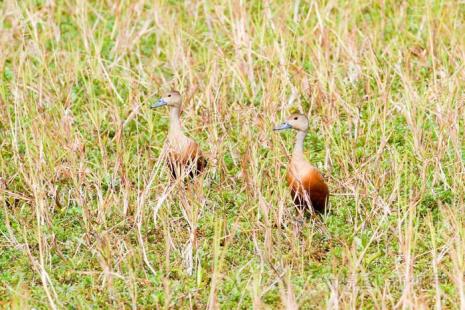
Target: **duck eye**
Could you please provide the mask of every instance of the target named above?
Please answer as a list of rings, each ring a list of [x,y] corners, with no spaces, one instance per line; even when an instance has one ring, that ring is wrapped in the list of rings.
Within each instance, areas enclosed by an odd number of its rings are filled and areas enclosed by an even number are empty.
[[[171,97],[171,94],[169,94],[168,97]]]
[[[298,118],[299,117],[294,117],[294,120],[297,120]]]

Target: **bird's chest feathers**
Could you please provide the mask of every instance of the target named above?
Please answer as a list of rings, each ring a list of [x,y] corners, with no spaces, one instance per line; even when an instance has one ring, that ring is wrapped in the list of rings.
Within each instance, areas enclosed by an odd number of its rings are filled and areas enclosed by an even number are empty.
[[[169,133],[168,138],[168,150],[171,158],[176,161],[180,161],[182,162],[188,160],[195,155],[196,150],[197,152],[197,146],[195,142],[191,139],[183,134],[178,132]]]
[[[290,187],[297,191],[301,191],[304,188],[308,187],[313,182],[315,178],[318,178],[319,173],[313,166],[309,164],[306,160],[300,158],[298,159],[292,159],[288,167],[287,176],[287,180]]]
[[[182,133],[183,132],[170,132],[167,138],[169,151],[172,152],[181,153],[187,149],[193,141]]]
[[[311,173],[314,168],[307,162],[304,160],[291,160],[291,161],[288,168],[288,177],[290,177],[296,180],[301,182]]]

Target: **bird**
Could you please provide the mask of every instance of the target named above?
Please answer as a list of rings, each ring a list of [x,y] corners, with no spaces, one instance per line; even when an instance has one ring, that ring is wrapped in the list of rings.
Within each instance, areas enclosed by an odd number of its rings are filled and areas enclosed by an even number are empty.
[[[295,206],[302,211],[313,211],[320,214],[325,212],[326,206],[328,202],[329,190],[320,171],[306,160],[304,154],[304,141],[308,131],[309,125],[308,118],[302,114],[291,114],[285,122],[275,127],[275,131],[290,129],[297,131],[296,139],[291,159],[288,167],[286,177]]]
[[[182,97],[178,91],[170,91],[157,101],[150,106],[151,109],[155,109],[160,107],[167,106],[170,108],[170,121],[167,139],[168,149],[167,163],[171,173],[171,175],[174,179],[183,178],[187,176],[192,178],[198,175],[206,168],[207,162],[197,142],[184,134],[181,124],[180,113],[181,113]]]

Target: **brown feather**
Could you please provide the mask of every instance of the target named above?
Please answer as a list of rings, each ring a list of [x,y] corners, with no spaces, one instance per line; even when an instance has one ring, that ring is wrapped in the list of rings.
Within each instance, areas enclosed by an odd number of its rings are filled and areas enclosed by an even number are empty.
[[[329,193],[328,187],[320,173],[316,169],[312,169],[300,181],[288,170],[287,179],[295,205],[300,209],[305,210],[310,210],[313,206],[313,210],[318,213],[324,213],[326,206]]]
[[[177,178],[183,175],[188,175],[192,177],[196,176],[204,170],[207,164],[206,160],[203,156],[197,143],[193,142],[182,152],[170,151],[168,157],[168,166],[170,170],[172,177],[176,179]]]

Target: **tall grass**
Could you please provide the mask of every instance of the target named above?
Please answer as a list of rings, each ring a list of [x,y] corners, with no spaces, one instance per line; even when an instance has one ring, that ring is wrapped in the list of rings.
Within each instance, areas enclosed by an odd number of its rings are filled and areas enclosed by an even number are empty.
[[[5,0],[0,2],[0,306],[10,308],[110,308],[288,308],[465,309],[465,181],[464,105],[465,5],[458,1],[297,1],[137,1]],[[330,212],[318,220],[300,221],[283,178],[294,134],[276,135],[270,128],[296,109],[310,117],[310,131],[306,141],[307,158],[324,173],[331,191]],[[210,162],[206,174],[188,186],[170,182],[164,162],[168,116],[165,110],[150,111],[147,106],[168,89],[178,89],[184,95],[183,123],[188,134],[200,143]]]

